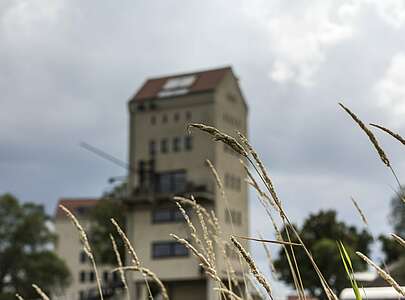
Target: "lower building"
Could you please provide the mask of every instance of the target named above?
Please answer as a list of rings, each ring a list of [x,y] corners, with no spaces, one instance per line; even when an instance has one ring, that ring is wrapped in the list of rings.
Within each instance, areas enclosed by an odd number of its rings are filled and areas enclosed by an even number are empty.
[[[80,240],[79,233],[65,213],[59,206],[61,204],[71,211],[77,218],[87,232],[89,225],[89,212],[97,203],[98,199],[86,199],[81,198],[77,199],[60,199],[54,218],[55,230],[58,237],[56,248],[58,256],[64,259],[70,271],[72,280],[70,286],[63,291],[58,292],[59,294],[53,295],[59,299],[78,300],[82,300],[99,299],[95,273],[91,264],[86,254],[83,250],[82,244]],[[102,281],[104,293],[108,296],[113,294],[113,287],[120,284],[120,281],[117,273],[111,273],[112,266],[104,265],[98,265],[97,268]]]

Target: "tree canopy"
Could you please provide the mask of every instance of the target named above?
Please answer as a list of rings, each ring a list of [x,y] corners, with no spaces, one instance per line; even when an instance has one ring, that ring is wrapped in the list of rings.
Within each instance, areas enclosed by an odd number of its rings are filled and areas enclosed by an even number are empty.
[[[51,232],[49,221],[50,217],[46,214],[42,205],[31,203],[26,203],[20,204],[16,198],[9,194],[0,195],[0,300],[15,299],[15,293],[18,293],[27,298],[35,298],[37,295],[31,285],[34,283],[41,287],[44,291],[49,292],[66,287],[69,283],[70,279],[69,271],[63,260],[56,256],[53,250],[54,243],[56,242],[56,236]]]
[[[103,264],[116,264],[116,258],[111,244],[109,234],[113,235],[117,244],[121,257],[124,257],[125,253],[125,248],[123,240],[118,234],[116,229],[109,219],[113,218],[116,220],[123,230],[125,230],[125,212],[124,214],[125,207],[119,199],[105,196],[107,197],[100,199],[90,213],[90,231],[89,235],[93,249],[93,251],[98,261]]]
[[[366,270],[366,264],[353,252],[360,251],[367,255],[369,252],[369,247],[373,239],[366,230],[359,231],[356,227],[348,225],[336,219],[336,212],[332,210],[327,211],[321,211],[316,214],[311,214],[304,222],[301,228],[296,227],[302,239],[311,252],[321,271],[335,293],[339,294],[341,290],[349,285],[349,283],[339,253],[336,241],[342,241],[352,260],[353,266],[356,271]],[[298,263],[301,276],[305,289],[312,295],[324,299],[325,297],[319,279],[303,249],[299,247],[294,247],[294,253]],[[274,263],[281,279],[294,287],[294,283],[289,266],[288,261],[283,249],[281,249],[278,258]],[[286,227],[282,229],[282,237],[287,241]],[[296,241],[293,236],[289,230],[292,241]],[[288,246],[286,250],[292,252]]]

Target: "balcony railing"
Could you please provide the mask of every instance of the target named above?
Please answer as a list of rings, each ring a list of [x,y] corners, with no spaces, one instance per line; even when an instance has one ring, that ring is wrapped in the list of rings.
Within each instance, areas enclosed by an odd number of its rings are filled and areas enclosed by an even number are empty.
[[[175,196],[181,196],[189,198],[192,194],[196,199],[211,201],[215,200],[214,199],[214,189],[212,183],[199,184],[194,182],[187,181],[183,184],[175,186],[168,188],[157,185],[141,186],[136,188],[131,192],[130,192],[126,202],[134,204],[149,203],[155,203],[160,201],[171,200]]]

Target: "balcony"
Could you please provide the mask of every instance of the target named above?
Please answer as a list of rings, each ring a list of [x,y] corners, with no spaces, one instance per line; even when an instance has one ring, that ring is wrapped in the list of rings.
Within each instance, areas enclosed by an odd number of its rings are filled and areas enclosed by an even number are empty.
[[[199,200],[206,201],[214,201],[214,187],[213,182],[209,183],[201,184],[189,181],[178,184],[166,185],[165,183],[149,184],[150,185],[145,184],[136,188],[131,192],[126,200],[127,204],[133,205],[140,204],[156,204],[163,201],[172,200],[174,196],[182,196],[188,198],[192,196]]]

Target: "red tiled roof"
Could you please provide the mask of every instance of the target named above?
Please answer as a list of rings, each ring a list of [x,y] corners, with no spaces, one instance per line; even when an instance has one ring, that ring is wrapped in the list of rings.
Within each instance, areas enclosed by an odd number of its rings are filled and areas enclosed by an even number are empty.
[[[93,207],[97,203],[98,199],[94,198],[62,198],[64,199],[60,199],[58,205],[56,209],[55,216],[57,218],[62,218],[66,217],[66,213],[59,207],[59,205],[63,205],[64,206],[68,209],[75,215],[78,217],[84,213],[86,213],[89,208]]]
[[[215,89],[224,76],[227,72],[231,71],[231,66],[222,68],[190,73],[180,74],[150,79],[146,81],[131,100],[132,101],[143,101],[149,99],[156,98],[161,89],[168,79],[185,76],[194,75],[197,77],[193,84],[190,86],[188,94],[191,93],[207,91]]]

